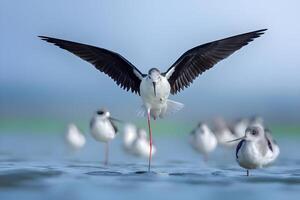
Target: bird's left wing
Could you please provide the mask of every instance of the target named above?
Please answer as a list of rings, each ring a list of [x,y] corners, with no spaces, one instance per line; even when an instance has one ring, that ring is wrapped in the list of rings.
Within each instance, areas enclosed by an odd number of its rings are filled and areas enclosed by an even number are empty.
[[[38,36],[43,40],[53,44],[74,54],[84,60],[94,65],[99,71],[103,72],[113,79],[120,87],[126,90],[130,90],[134,93],[139,93],[139,89],[140,85],[142,79],[145,75],[140,72],[136,67],[123,57],[117,53],[101,48],[75,42],[59,39],[43,36]]]
[[[244,139],[242,140],[241,140],[238,144],[236,148],[236,159],[238,159],[238,153],[242,146],[245,141]]]
[[[219,40],[201,45],[191,49],[182,55],[167,71],[168,72],[163,73],[168,80],[170,84],[171,88],[171,94],[175,94],[179,92],[190,85],[196,77],[212,67],[217,63],[222,60],[233,54],[233,53],[264,33],[268,29],[259,30]]]

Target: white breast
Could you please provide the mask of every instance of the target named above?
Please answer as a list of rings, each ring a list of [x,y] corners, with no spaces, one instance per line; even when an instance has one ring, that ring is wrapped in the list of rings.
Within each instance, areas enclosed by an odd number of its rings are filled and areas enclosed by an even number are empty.
[[[113,139],[115,139],[114,138],[116,134],[114,129],[111,123],[108,119],[100,119],[100,118],[96,116],[93,120],[94,120],[91,127],[91,135],[98,141],[107,142]]]
[[[203,134],[198,134],[196,133],[191,136],[190,141],[193,147],[201,153],[206,155],[211,152],[216,148],[217,144],[217,140],[214,134],[210,132]]]
[[[140,86],[140,93],[143,100],[144,104],[146,107],[147,108],[152,108],[154,109],[159,108],[159,109],[166,105],[166,102],[170,94],[170,85],[168,81],[165,77],[161,76],[161,81],[157,82],[156,87],[156,97],[154,94],[153,84],[151,80],[146,78],[143,79]]]
[[[131,148],[133,154],[141,157],[147,158],[149,157],[150,149],[150,145],[148,140],[143,138],[141,139],[137,139],[133,142],[132,146],[132,150]],[[156,152],[156,148],[153,144],[152,147],[152,157]]]
[[[247,169],[252,169],[259,168],[263,167],[264,162],[266,157],[262,155],[262,154],[257,147],[256,148],[255,142],[249,141],[245,141],[242,146],[238,153],[238,157],[237,162],[238,160],[239,165]]]
[[[74,149],[79,149],[83,147],[85,145],[86,141],[85,137],[76,126],[75,124],[70,124],[69,126],[65,137],[66,141],[69,145],[71,147]]]

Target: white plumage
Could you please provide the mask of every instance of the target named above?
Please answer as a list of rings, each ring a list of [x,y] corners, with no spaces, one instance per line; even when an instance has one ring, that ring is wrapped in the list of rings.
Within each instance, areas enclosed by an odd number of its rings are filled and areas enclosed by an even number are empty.
[[[131,124],[126,124],[124,127],[124,134],[123,141],[123,145],[126,151],[132,155],[148,158],[149,156],[150,150],[149,139],[148,139],[146,131],[144,129],[140,129]],[[152,149],[152,154],[153,156],[156,152],[156,148],[153,144]]]
[[[239,143],[236,150],[236,159],[240,166],[246,169],[247,169],[247,175],[249,175],[249,169],[253,169],[265,167],[271,164],[277,157],[279,153],[279,146],[275,153],[274,149],[274,145],[271,144],[267,138],[263,127],[259,125],[255,125],[247,128],[245,132],[245,136],[243,138]]]
[[[75,124],[71,123],[72,124],[69,124],[65,135],[65,139],[67,143],[72,149],[77,150],[83,148],[86,143],[86,139],[85,137],[77,127]]]
[[[208,154],[215,150],[215,149],[217,146],[217,140],[215,136],[211,130],[210,130],[206,124],[200,123],[199,123],[197,127],[191,132],[190,137],[190,142],[193,148],[202,154],[203,154],[205,159],[207,158]]]
[[[91,134],[96,141],[104,142],[105,144],[105,157],[104,164],[108,164],[108,156],[109,146],[108,142],[114,139],[118,131],[116,126],[113,122],[114,119],[110,116],[110,112],[105,109],[101,109],[96,112],[91,120],[90,125],[90,130]]]

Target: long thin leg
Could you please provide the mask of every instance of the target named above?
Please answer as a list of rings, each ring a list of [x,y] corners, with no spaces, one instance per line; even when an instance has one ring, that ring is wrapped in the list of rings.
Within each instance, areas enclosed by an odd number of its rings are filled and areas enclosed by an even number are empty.
[[[109,150],[109,144],[107,141],[105,144],[105,157],[104,164],[107,165],[108,165]]]
[[[152,153],[152,132],[150,122],[150,109],[148,109],[147,112],[148,125],[149,131],[150,144],[148,145],[150,145],[149,160],[148,168],[148,172],[150,172],[151,165]]]
[[[247,170],[247,176],[249,176],[249,170]]]

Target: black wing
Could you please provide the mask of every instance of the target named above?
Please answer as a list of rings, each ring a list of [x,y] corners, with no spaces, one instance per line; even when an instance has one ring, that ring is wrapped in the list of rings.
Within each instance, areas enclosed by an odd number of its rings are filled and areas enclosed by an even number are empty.
[[[212,67],[217,63],[222,60],[233,54],[233,53],[264,33],[268,29],[263,29],[252,32],[246,33],[216,41],[204,44],[191,49],[182,55],[164,74],[168,80],[171,86],[171,94],[175,94],[186,87],[190,85],[196,77]]]
[[[245,141],[244,139],[242,140],[238,143],[238,144],[236,148],[236,159],[238,159],[238,153],[240,149]]]
[[[126,90],[130,90],[134,93],[139,93],[139,89],[141,81],[144,75],[132,64],[120,55],[114,52],[105,49],[92,46],[64,40],[43,36],[38,36],[43,40],[53,44],[72,53],[86,61],[94,65],[99,71],[103,72],[113,79],[120,87]]]
[[[114,128],[115,134],[117,134],[118,130],[118,129],[114,122],[112,121],[114,120],[109,119],[110,122],[113,128]]]

